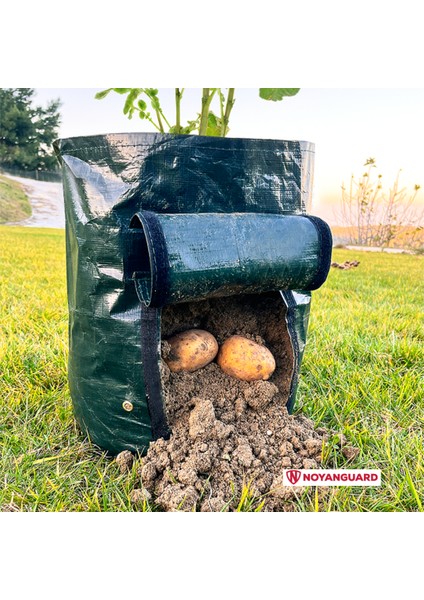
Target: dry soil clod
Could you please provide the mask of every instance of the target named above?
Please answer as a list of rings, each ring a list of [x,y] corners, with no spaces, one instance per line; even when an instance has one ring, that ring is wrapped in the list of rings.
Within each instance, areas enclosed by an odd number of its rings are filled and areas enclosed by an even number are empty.
[[[115,460],[122,474],[130,471],[132,467],[134,462],[134,456],[130,451],[126,450],[120,453],[116,456]]]
[[[358,267],[360,263],[360,261],[345,261],[344,263],[340,263],[334,262],[331,263],[331,267],[336,268],[343,270],[348,270],[352,268]]]

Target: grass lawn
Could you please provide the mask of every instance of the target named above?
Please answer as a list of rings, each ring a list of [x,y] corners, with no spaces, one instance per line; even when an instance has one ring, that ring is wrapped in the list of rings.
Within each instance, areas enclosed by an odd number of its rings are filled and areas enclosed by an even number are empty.
[[[424,258],[419,256],[395,255],[335,250],[334,259],[339,262],[355,259],[362,261],[359,267],[348,271],[332,270],[325,287],[314,293],[308,341],[303,366],[297,406],[317,423],[343,432],[351,444],[360,448],[360,454],[349,467],[382,468],[382,488],[333,488],[320,509],[335,511],[423,511],[424,495],[424,325],[423,320]],[[10,505],[28,511],[133,511],[128,496],[137,478],[134,468],[130,474],[121,475],[116,465],[79,433],[74,422],[66,378],[67,326],[64,235],[61,230],[0,227],[0,506],[5,510]],[[298,510],[315,511],[315,501],[300,499]],[[336,453],[329,447],[327,460],[334,464]]]
[[[30,216],[32,211],[29,201],[22,187],[19,183],[0,175],[0,224],[10,222],[20,221]]]

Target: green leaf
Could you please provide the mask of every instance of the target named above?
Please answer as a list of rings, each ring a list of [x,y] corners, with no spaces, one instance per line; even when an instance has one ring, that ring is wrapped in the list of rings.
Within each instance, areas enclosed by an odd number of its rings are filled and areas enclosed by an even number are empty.
[[[274,101],[281,101],[284,97],[296,95],[299,92],[300,88],[259,88],[259,95],[262,99]]]
[[[108,88],[108,89],[101,91],[95,94],[95,99],[102,99],[106,97],[113,89],[114,88]]]
[[[189,134],[193,131],[197,129],[198,129],[200,121],[200,114],[198,114],[198,117],[194,120],[188,121],[186,126],[181,128],[181,133],[184,134]]]
[[[211,110],[208,115],[208,123],[206,133],[207,136],[219,136],[221,135],[222,127],[222,123],[220,118],[215,115]]]
[[[160,104],[159,99],[155,96],[150,97],[152,108],[155,110],[160,111]]]
[[[141,99],[138,102],[138,106],[141,111],[145,111],[145,110],[147,107],[147,105],[145,101]]]
[[[124,106],[123,110],[124,114],[128,114],[129,118],[131,118],[134,111],[134,107],[133,106],[134,102],[142,91],[138,88],[132,88],[130,92],[129,92],[126,100]]]
[[[131,88],[112,88],[113,90],[119,94],[124,94],[129,92],[133,89]]]

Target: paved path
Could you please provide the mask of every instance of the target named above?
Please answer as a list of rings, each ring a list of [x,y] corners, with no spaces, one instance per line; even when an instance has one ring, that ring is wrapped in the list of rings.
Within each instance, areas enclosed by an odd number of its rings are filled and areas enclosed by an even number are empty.
[[[63,201],[62,183],[43,182],[30,179],[7,175],[8,178],[16,181],[22,184],[29,199],[32,207],[32,216],[20,222],[8,223],[10,225],[16,225],[32,227],[65,228],[64,204]]]
[[[349,250],[355,250],[373,252],[381,252],[397,254],[414,254],[414,252],[405,249],[399,248],[386,248],[378,247],[360,246],[348,245],[344,247]]]

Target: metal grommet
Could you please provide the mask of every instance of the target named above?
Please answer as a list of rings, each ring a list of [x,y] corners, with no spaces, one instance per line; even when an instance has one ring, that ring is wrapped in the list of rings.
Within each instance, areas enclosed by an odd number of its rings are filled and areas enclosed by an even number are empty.
[[[123,402],[122,406],[125,411],[130,412],[134,409],[133,405],[129,400],[128,402],[127,400]]]

